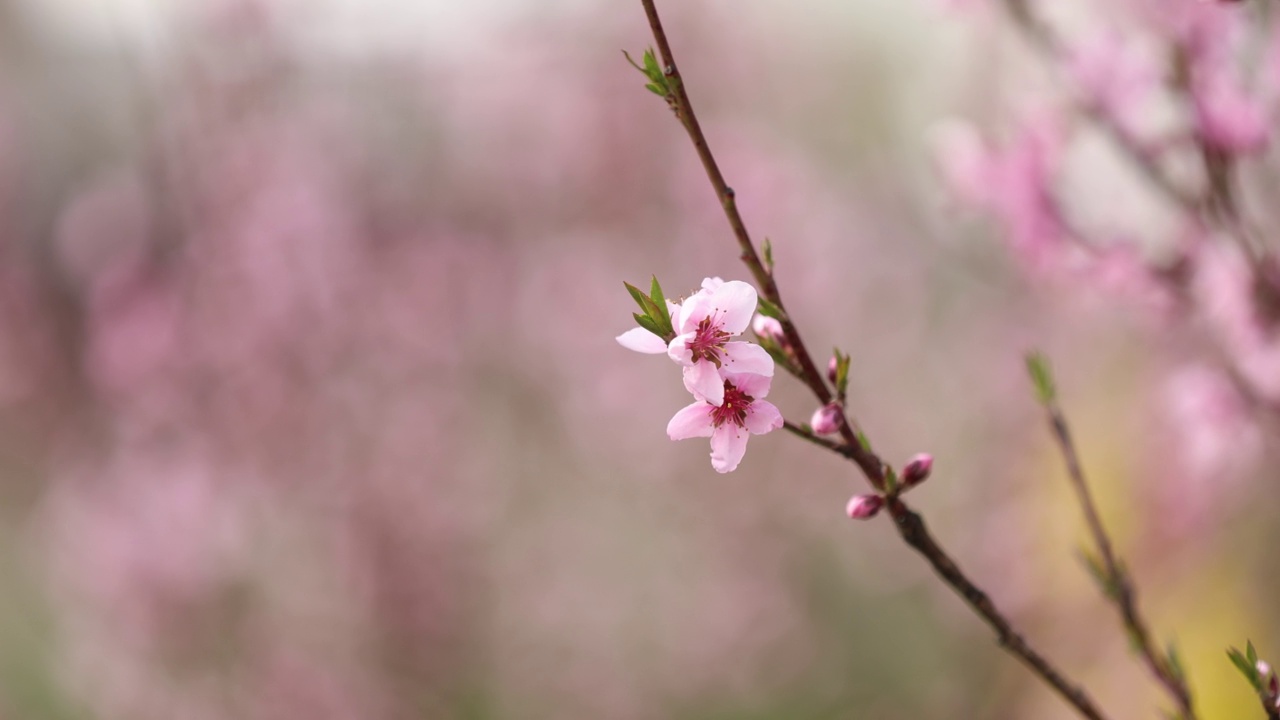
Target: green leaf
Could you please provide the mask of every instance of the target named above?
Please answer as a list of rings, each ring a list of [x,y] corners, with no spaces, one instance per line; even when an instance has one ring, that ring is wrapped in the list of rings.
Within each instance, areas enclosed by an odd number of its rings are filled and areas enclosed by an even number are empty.
[[[663,74],[658,64],[654,50],[651,47],[646,49],[643,55],[643,61],[645,69],[652,75],[662,76]]]
[[[659,309],[662,318],[669,327],[670,323],[670,317],[664,295],[655,274],[651,280],[651,286],[650,297]]]
[[[1078,554],[1080,559],[1094,579],[1103,595],[1111,599],[1115,599],[1117,595],[1115,584],[1096,555],[1085,549],[1079,549]]]
[[[664,337],[664,333],[654,320],[648,316],[634,313],[632,314],[639,326],[659,337]]]
[[[782,321],[786,318],[786,313],[778,306],[760,294],[758,298],[757,312],[768,317]]]
[[[1257,666],[1258,657],[1255,648],[1250,640],[1247,640],[1246,656],[1251,665]]]
[[[871,452],[871,445],[869,440],[864,431],[858,430],[856,433],[856,437],[862,449],[867,452]]]
[[[849,377],[849,373],[851,362],[851,357],[843,353],[836,347],[833,352],[837,362],[836,376],[835,383],[837,394],[842,398],[846,395]]]
[[[1251,663],[1239,649],[1232,647],[1228,649],[1227,653],[1232,662],[1251,684],[1256,691],[1263,692],[1262,682],[1257,671],[1256,663]]]
[[[1056,388],[1050,367],[1047,359],[1041,352],[1031,352],[1026,357],[1026,363],[1029,375],[1033,383],[1040,404],[1048,405],[1054,402],[1056,398]]]
[[[1185,684],[1186,680],[1186,672],[1174,642],[1169,642],[1166,653],[1167,664],[1170,671],[1176,679]]]
[[[654,94],[665,98],[667,93],[660,87],[654,83],[649,83],[645,85],[646,89],[650,90]]]
[[[763,257],[767,271],[772,275],[774,268],[774,261],[772,253],[772,245],[770,239],[766,237],[763,242],[762,251],[763,249]]]
[[[632,297],[640,307],[643,310],[647,313],[648,309],[645,302],[646,296],[637,288],[624,281],[624,285]]]
[[[884,476],[885,482],[885,492],[892,494],[896,491],[899,485],[899,480],[895,472],[892,467],[886,467]]]

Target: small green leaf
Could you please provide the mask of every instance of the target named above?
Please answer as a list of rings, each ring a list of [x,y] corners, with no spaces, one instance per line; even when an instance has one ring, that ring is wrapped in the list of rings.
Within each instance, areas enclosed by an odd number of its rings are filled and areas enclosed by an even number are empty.
[[[862,449],[867,452],[871,452],[871,445],[869,440],[864,431],[858,430],[856,433],[857,440]]]
[[[1114,600],[1117,594],[1115,584],[1106,571],[1101,562],[1094,554],[1085,549],[1079,549],[1078,554],[1080,559],[1095,581],[1103,595]]]
[[[772,245],[770,240],[767,236],[763,242],[762,251],[763,249],[763,257],[767,271],[772,275],[774,268],[774,261],[772,253]]]
[[[649,90],[660,97],[666,97],[666,92],[660,87],[654,83],[649,83],[644,86]]]
[[[1258,658],[1255,648],[1250,640],[1247,639],[1246,656],[1251,665],[1256,666]]]
[[[1186,680],[1186,672],[1176,647],[1173,642],[1169,642],[1166,653],[1167,666],[1174,677],[1181,682],[1185,684]]]
[[[851,359],[849,355],[842,353],[837,347],[834,351],[834,355],[837,361],[835,384],[837,393],[840,398],[844,398],[847,392]]]
[[[1045,405],[1053,403],[1056,398],[1056,388],[1050,367],[1047,358],[1040,352],[1031,352],[1026,357],[1026,365],[1037,395],[1038,400]]]
[[[1262,683],[1256,668],[1256,663],[1251,663],[1239,649],[1232,647],[1228,649],[1227,653],[1232,662],[1251,684],[1256,691],[1263,692]]]
[[[758,298],[757,312],[763,315],[781,321],[785,319],[786,313],[778,306],[766,298],[762,294]]]
[[[645,302],[646,296],[637,288],[624,281],[624,285],[631,296],[635,300],[642,310],[647,311],[648,309]]]
[[[896,492],[899,485],[899,480],[895,472],[892,467],[886,467],[884,475],[885,483],[885,492],[892,494],[892,493]]]
[[[643,55],[643,61],[645,70],[652,75],[660,76],[663,74],[658,64],[653,48],[647,48]]]
[[[670,319],[669,310],[665,301],[664,295],[655,274],[651,280],[651,286],[650,297],[659,309],[662,317],[665,321],[667,325],[670,325]]]
[[[639,326],[659,337],[664,337],[664,334],[660,326],[648,316],[634,313],[632,314]]]

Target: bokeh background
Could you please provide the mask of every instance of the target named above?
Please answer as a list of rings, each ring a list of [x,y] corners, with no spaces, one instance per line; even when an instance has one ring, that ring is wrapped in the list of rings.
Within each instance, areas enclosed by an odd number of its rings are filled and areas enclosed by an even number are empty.
[[[696,289],[703,277],[748,278],[684,133],[620,55],[651,43],[639,2],[537,2],[6,0],[0,9],[0,711],[5,720],[435,718],[495,719],[1071,718],[901,542],[885,518],[858,524],[843,517],[844,500],[864,487],[852,466],[780,432],[755,439],[737,473],[714,474],[703,442],[670,443],[663,428],[686,398],[673,364],[618,347],[633,308],[621,284],[658,276],[672,295]],[[771,237],[787,304],[815,350],[838,345],[852,355],[851,409],[882,455],[896,464],[923,450],[936,456],[935,476],[912,495],[946,547],[1043,650],[1119,718],[1152,717],[1162,702],[1076,557],[1084,528],[1022,369],[1024,351],[1040,347],[1051,355],[1092,483],[1160,639],[1177,641],[1206,718],[1249,717],[1257,703],[1223,653],[1247,638],[1280,659],[1275,478],[1267,459],[1275,427],[1242,419],[1199,369],[1215,357],[1190,324],[1146,309],[1086,278],[1051,283],[1025,273],[991,224],[957,207],[939,179],[934,153],[938,124],[960,116],[990,127],[1053,85],[997,11],[933,0],[704,1],[662,7],[702,121],[756,238]],[[1079,203],[1124,208],[1136,225],[1161,227],[1148,199],[1086,145]],[[779,377],[771,397],[791,420],[806,421],[814,403],[797,383]]]

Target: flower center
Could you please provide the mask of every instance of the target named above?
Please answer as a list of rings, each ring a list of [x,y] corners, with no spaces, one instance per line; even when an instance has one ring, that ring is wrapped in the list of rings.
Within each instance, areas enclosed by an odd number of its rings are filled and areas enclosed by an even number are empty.
[[[713,408],[711,412],[713,427],[719,427],[727,422],[743,427],[747,411],[755,398],[746,394],[728,381],[724,381],[724,403],[719,407]]]
[[[694,337],[686,342],[686,346],[691,351],[693,363],[700,359],[704,359],[713,364],[718,368],[721,366],[720,353],[730,335],[712,322],[712,318],[708,316],[701,321],[696,328]]]

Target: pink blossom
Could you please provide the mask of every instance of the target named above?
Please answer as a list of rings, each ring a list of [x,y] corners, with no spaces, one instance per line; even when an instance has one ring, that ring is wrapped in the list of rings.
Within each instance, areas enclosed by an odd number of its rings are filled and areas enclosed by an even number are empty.
[[[840,428],[841,410],[837,403],[829,403],[817,409],[812,416],[810,423],[814,432],[820,435],[827,435],[835,433]]]
[[[697,398],[718,407],[724,402],[725,382],[723,373],[750,374],[772,377],[775,363],[765,350],[757,345],[745,342],[730,342],[729,338],[739,335],[748,327],[756,310],[758,293],[749,284],[739,281],[722,282],[717,278],[709,278],[703,282],[703,289],[683,302],[673,323],[677,336],[668,346],[668,355],[684,367],[684,382],[687,389]]]
[[[940,128],[936,136],[938,160],[945,179],[960,200],[992,214],[997,218],[1016,254],[1033,265],[1040,265],[1063,238],[1064,230],[1053,193],[1054,179],[1058,169],[1065,139],[1063,130],[1053,116],[1045,114],[1026,121],[1011,141],[1002,147],[989,146],[970,125],[950,123]]]
[[[667,431],[672,441],[698,437],[711,437],[711,464],[717,472],[725,473],[735,470],[744,455],[750,434],[764,434],[783,426],[783,419],[777,408],[763,399],[768,393],[771,382],[770,376],[752,373],[725,373],[722,388],[722,402],[714,405],[704,396],[677,412],[668,424]]]
[[[1117,32],[1099,32],[1086,38],[1072,49],[1068,61],[1067,69],[1088,103],[1114,122],[1127,135],[1135,135],[1139,129],[1139,121],[1146,116],[1144,102],[1152,97],[1160,81],[1158,69],[1150,57],[1139,53],[1132,42],[1127,43]]]
[[[779,343],[785,341],[785,336],[780,322],[776,319],[760,314],[756,314],[752,323],[752,328],[756,335],[762,339],[770,339]]]
[[[1192,95],[1197,131],[1205,143],[1219,150],[1235,153],[1255,153],[1264,149],[1269,139],[1269,119],[1261,102],[1245,92],[1238,81],[1223,68],[1198,75],[1192,83]]]

